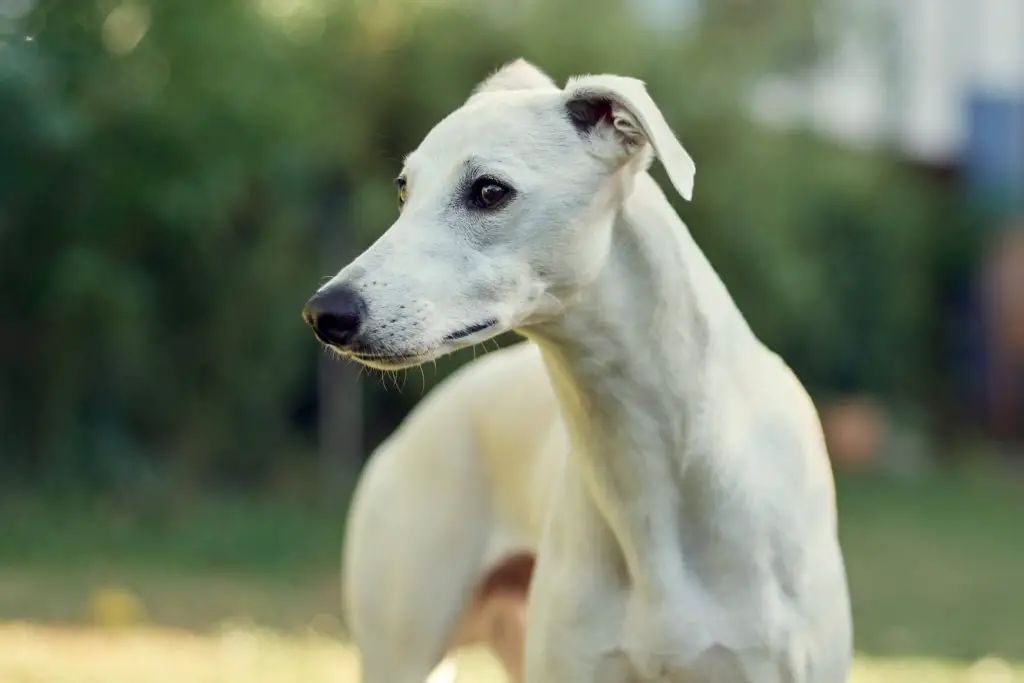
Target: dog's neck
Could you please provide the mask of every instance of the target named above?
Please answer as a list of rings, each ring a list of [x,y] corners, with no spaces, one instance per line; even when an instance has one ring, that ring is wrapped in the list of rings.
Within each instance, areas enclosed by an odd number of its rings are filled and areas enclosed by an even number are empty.
[[[720,358],[729,355],[728,345],[750,336],[747,327],[723,285],[653,180],[642,173],[630,197],[605,227],[611,234],[606,264],[594,283],[556,319],[525,331],[541,348],[571,437],[574,463],[619,545],[632,584],[658,594],[656,567],[670,570],[683,560],[677,549],[660,541],[680,537],[689,521],[681,519],[684,470],[699,477],[712,476],[717,463],[693,461],[700,458],[689,446],[693,424],[703,407]]]

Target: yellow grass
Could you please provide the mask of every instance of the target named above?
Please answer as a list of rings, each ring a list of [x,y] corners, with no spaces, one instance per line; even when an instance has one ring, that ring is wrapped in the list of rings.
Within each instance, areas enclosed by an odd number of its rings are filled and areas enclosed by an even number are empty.
[[[315,633],[289,636],[237,626],[206,635],[155,627],[99,628],[46,627],[27,623],[0,624],[0,680],[4,683],[357,683],[359,665],[352,651],[340,642]],[[996,660],[984,660],[969,665],[924,659],[861,659],[857,661],[850,683],[1024,683],[1024,668]],[[491,659],[482,652],[468,652],[461,656],[458,683],[504,683],[504,677]]]

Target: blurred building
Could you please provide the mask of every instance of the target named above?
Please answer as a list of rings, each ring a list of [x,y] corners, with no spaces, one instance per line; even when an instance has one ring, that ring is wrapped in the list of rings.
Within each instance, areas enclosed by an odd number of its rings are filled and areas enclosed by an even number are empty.
[[[927,164],[962,165],[972,180],[1008,195],[1001,201],[1020,204],[1024,173],[1024,0],[829,0],[821,18],[820,29],[834,40],[830,55],[804,74],[782,74],[765,78],[752,95],[754,113],[764,121],[784,125],[806,125],[856,145],[892,145],[913,159]]]

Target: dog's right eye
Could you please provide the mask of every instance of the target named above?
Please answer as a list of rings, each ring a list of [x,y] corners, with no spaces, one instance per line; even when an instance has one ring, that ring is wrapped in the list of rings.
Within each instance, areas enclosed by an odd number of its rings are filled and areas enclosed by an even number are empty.
[[[473,205],[482,209],[493,209],[497,208],[503,204],[512,196],[513,192],[510,188],[499,182],[490,178],[481,178],[474,183],[470,193],[470,199]]]

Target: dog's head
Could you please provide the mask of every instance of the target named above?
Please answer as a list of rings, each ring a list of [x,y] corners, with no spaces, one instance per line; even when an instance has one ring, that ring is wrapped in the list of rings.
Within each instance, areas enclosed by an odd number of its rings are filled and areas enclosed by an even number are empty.
[[[609,75],[573,78],[563,90],[534,66],[520,59],[506,66],[479,85],[463,106],[436,125],[407,160],[396,180],[399,218],[373,245],[314,294],[303,314],[322,342],[369,365],[389,369],[417,364],[508,331],[548,320],[559,313],[598,276],[607,259],[613,218],[637,174],[646,171],[653,153],[661,159],[674,185],[687,200],[692,193],[694,166],[639,80]]]

